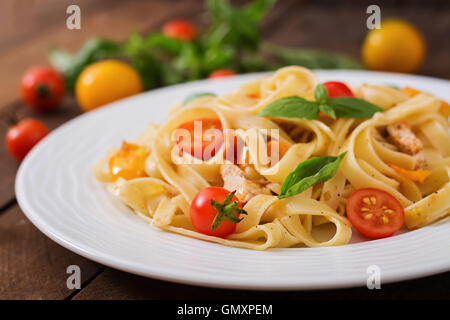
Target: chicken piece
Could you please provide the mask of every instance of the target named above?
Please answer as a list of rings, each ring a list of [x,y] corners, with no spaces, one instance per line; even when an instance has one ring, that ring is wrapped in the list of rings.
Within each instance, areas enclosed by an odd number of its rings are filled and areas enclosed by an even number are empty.
[[[420,139],[419,140],[413,132],[412,132],[411,128],[407,122],[398,122],[387,126],[387,131],[392,140],[401,152],[406,153],[411,155],[415,155],[423,150],[423,145]]]
[[[423,151],[423,145],[421,140],[414,134],[409,125],[406,121],[398,122],[387,126],[387,131],[391,139],[398,149],[402,152],[411,155],[415,158],[416,162],[414,169],[419,169],[425,167],[425,159]]]
[[[236,196],[241,202],[245,203],[249,201],[253,196],[260,194],[271,195],[271,190],[257,183],[246,178],[245,173],[237,166],[233,164],[223,164],[220,168],[221,175],[224,181],[224,188],[230,191],[236,190]]]

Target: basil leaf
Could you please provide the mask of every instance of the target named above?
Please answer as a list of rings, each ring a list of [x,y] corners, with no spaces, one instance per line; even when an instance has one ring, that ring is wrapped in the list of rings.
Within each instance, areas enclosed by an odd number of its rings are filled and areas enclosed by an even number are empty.
[[[311,120],[317,119],[318,115],[318,107],[316,103],[302,98],[297,96],[290,96],[275,101],[266,106],[258,115],[261,116],[279,117],[294,118],[303,118]]]
[[[334,109],[333,109],[329,106],[325,104],[321,104],[320,106],[319,104],[319,111],[323,112],[328,115],[335,120],[336,119],[336,115]]]
[[[341,161],[346,154],[346,151],[337,157],[333,156],[314,157],[299,164],[294,171],[287,176],[283,182],[280,194],[278,197],[280,199],[296,195],[304,191],[316,183],[326,181],[332,178],[336,173],[339,167]]]
[[[321,104],[325,104],[328,98],[328,93],[326,88],[321,84],[320,84],[316,86],[315,91],[315,98],[317,103]]]
[[[377,112],[383,112],[383,109],[365,100],[357,98],[345,97],[338,98],[329,98],[327,103],[330,107],[334,109],[337,117],[348,118],[370,118]]]
[[[337,157],[331,156],[325,156],[323,157],[315,157],[305,161],[301,163],[297,166],[295,170],[288,175],[283,182],[281,189],[280,196],[287,193],[289,189],[302,179],[312,175],[318,172],[324,166],[336,160]]]
[[[200,93],[195,93],[188,96],[187,96],[183,102],[183,105],[185,105],[190,102],[198,98],[208,96],[216,96],[216,94],[208,92],[202,92]]]

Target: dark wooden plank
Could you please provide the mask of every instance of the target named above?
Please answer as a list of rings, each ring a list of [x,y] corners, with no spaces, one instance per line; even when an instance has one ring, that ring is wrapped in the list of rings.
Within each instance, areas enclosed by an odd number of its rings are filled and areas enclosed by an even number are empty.
[[[381,290],[370,290],[364,287],[334,290],[277,292],[267,291],[227,290],[184,285],[144,278],[109,268],[96,278],[89,285],[74,296],[75,300],[104,299],[149,299],[198,300],[217,300],[221,299],[238,300],[250,299],[257,300],[282,300],[286,299],[295,300],[322,299],[440,299],[450,299],[450,272],[421,279],[392,284],[381,284]]]
[[[166,299],[181,300],[215,300],[219,299],[238,300],[250,299],[261,300],[282,300],[288,297],[287,292],[269,292],[259,291],[231,290],[208,288],[178,284],[141,277],[109,268],[96,278],[85,288],[74,297],[75,300],[104,299],[124,299],[149,300],[158,299],[162,300]]]
[[[343,300],[347,299],[368,300],[376,300],[380,299],[387,300],[420,300],[424,299],[437,300],[450,299],[450,272],[445,273],[414,280],[388,284],[383,284],[381,272],[381,289],[377,290],[376,289],[370,290],[365,287],[349,289],[322,291],[293,292],[289,298],[295,300],[316,299],[336,299]]]
[[[0,216],[0,300],[5,299],[64,299],[74,292],[66,287],[67,276],[66,272],[68,265],[78,265],[81,270],[81,282],[89,281],[103,266],[81,257],[60,246],[48,238],[32,225],[17,205]]]

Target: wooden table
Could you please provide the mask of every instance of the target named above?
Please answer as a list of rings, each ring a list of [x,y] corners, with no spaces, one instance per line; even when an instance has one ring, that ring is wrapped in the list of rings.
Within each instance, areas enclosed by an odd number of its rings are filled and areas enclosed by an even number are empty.
[[[14,179],[18,164],[10,158],[2,146],[0,150],[0,266],[0,299],[216,299],[220,298],[239,299],[264,299],[349,298],[369,299],[388,298],[450,298],[450,273],[394,284],[382,284],[382,290],[369,290],[365,288],[306,292],[258,292],[212,289],[176,284],[144,278],[118,271],[98,264],[75,254],[58,245],[46,237],[30,223],[17,205],[14,192]],[[65,27],[65,8],[74,1],[47,0],[43,1],[28,1],[25,7],[15,0],[7,0],[0,3],[0,21],[7,24],[0,32],[0,124],[3,137],[10,118],[31,116],[40,118],[52,129],[81,113],[73,99],[68,98],[60,109],[48,114],[37,114],[30,111],[19,101],[18,82],[25,69],[34,64],[44,62],[47,48],[53,43],[69,49],[76,49],[87,39],[95,35],[102,35],[122,40],[134,29],[146,32],[160,27],[163,22],[170,18],[183,17],[193,20],[200,25],[204,24],[203,1],[127,1],[85,0],[77,1],[82,11],[82,30],[69,32]],[[370,2],[356,2],[306,1],[281,0],[263,23],[262,32],[267,40],[284,45],[310,47],[343,52],[358,57],[360,45],[365,33],[365,9]],[[437,1],[420,4],[403,1],[396,5],[381,4],[382,17],[401,16],[413,22],[425,33],[428,44],[428,57],[420,73],[443,78],[450,78],[450,44],[448,37],[450,30],[450,7],[448,2]],[[82,289],[69,291],[66,286],[66,267],[73,264],[80,266],[82,273]]]

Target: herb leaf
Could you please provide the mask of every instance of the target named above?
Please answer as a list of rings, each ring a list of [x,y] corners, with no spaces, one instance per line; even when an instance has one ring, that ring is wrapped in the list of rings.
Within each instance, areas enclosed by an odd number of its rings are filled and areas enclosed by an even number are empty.
[[[321,84],[320,84],[316,86],[315,91],[315,96],[316,102],[318,102],[320,104],[326,104],[328,97],[328,93],[326,88]]]
[[[303,118],[311,120],[317,119],[319,110],[317,104],[317,103],[307,100],[297,96],[290,96],[275,101],[266,106],[258,115],[261,116],[279,117],[294,118]]]
[[[336,173],[339,167],[341,161],[346,154],[346,151],[337,157],[333,156],[314,157],[299,164],[294,171],[287,176],[283,182],[280,194],[278,197],[280,199],[296,195],[304,191],[316,183],[326,181],[332,178]]]
[[[216,94],[209,92],[202,92],[198,93],[194,93],[190,95],[189,95],[184,99],[183,104],[184,105],[185,105],[190,102],[198,98],[208,96],[216,96]]]
[[[217,212],[217,213],[213,221],[210,229],[214,232],[223,221],[226,220],[233,223],[239,223],[244,218],[239,218],[235,215],[242,214],[248,215],[246,211],[237,206],[239,204],[238,201],[231,201],[236,192],[236,190],[227,195],[223,202],[219,202],[213,199],[210,200],[211,205]]]
[[[334,109],[329,106],[325,104],[321,104],[319,107],[319,111],[323,112],[328,115],[335,120],[336,118],[336,114],[334,110]]]
[[[383,112],[383,109],[365,100],[357,98],[345,97],[341,97],[337,98],[329,98],[327,103],[330,107],[334,109],[336,116],[346,118],[370,118],[377,112]]]

